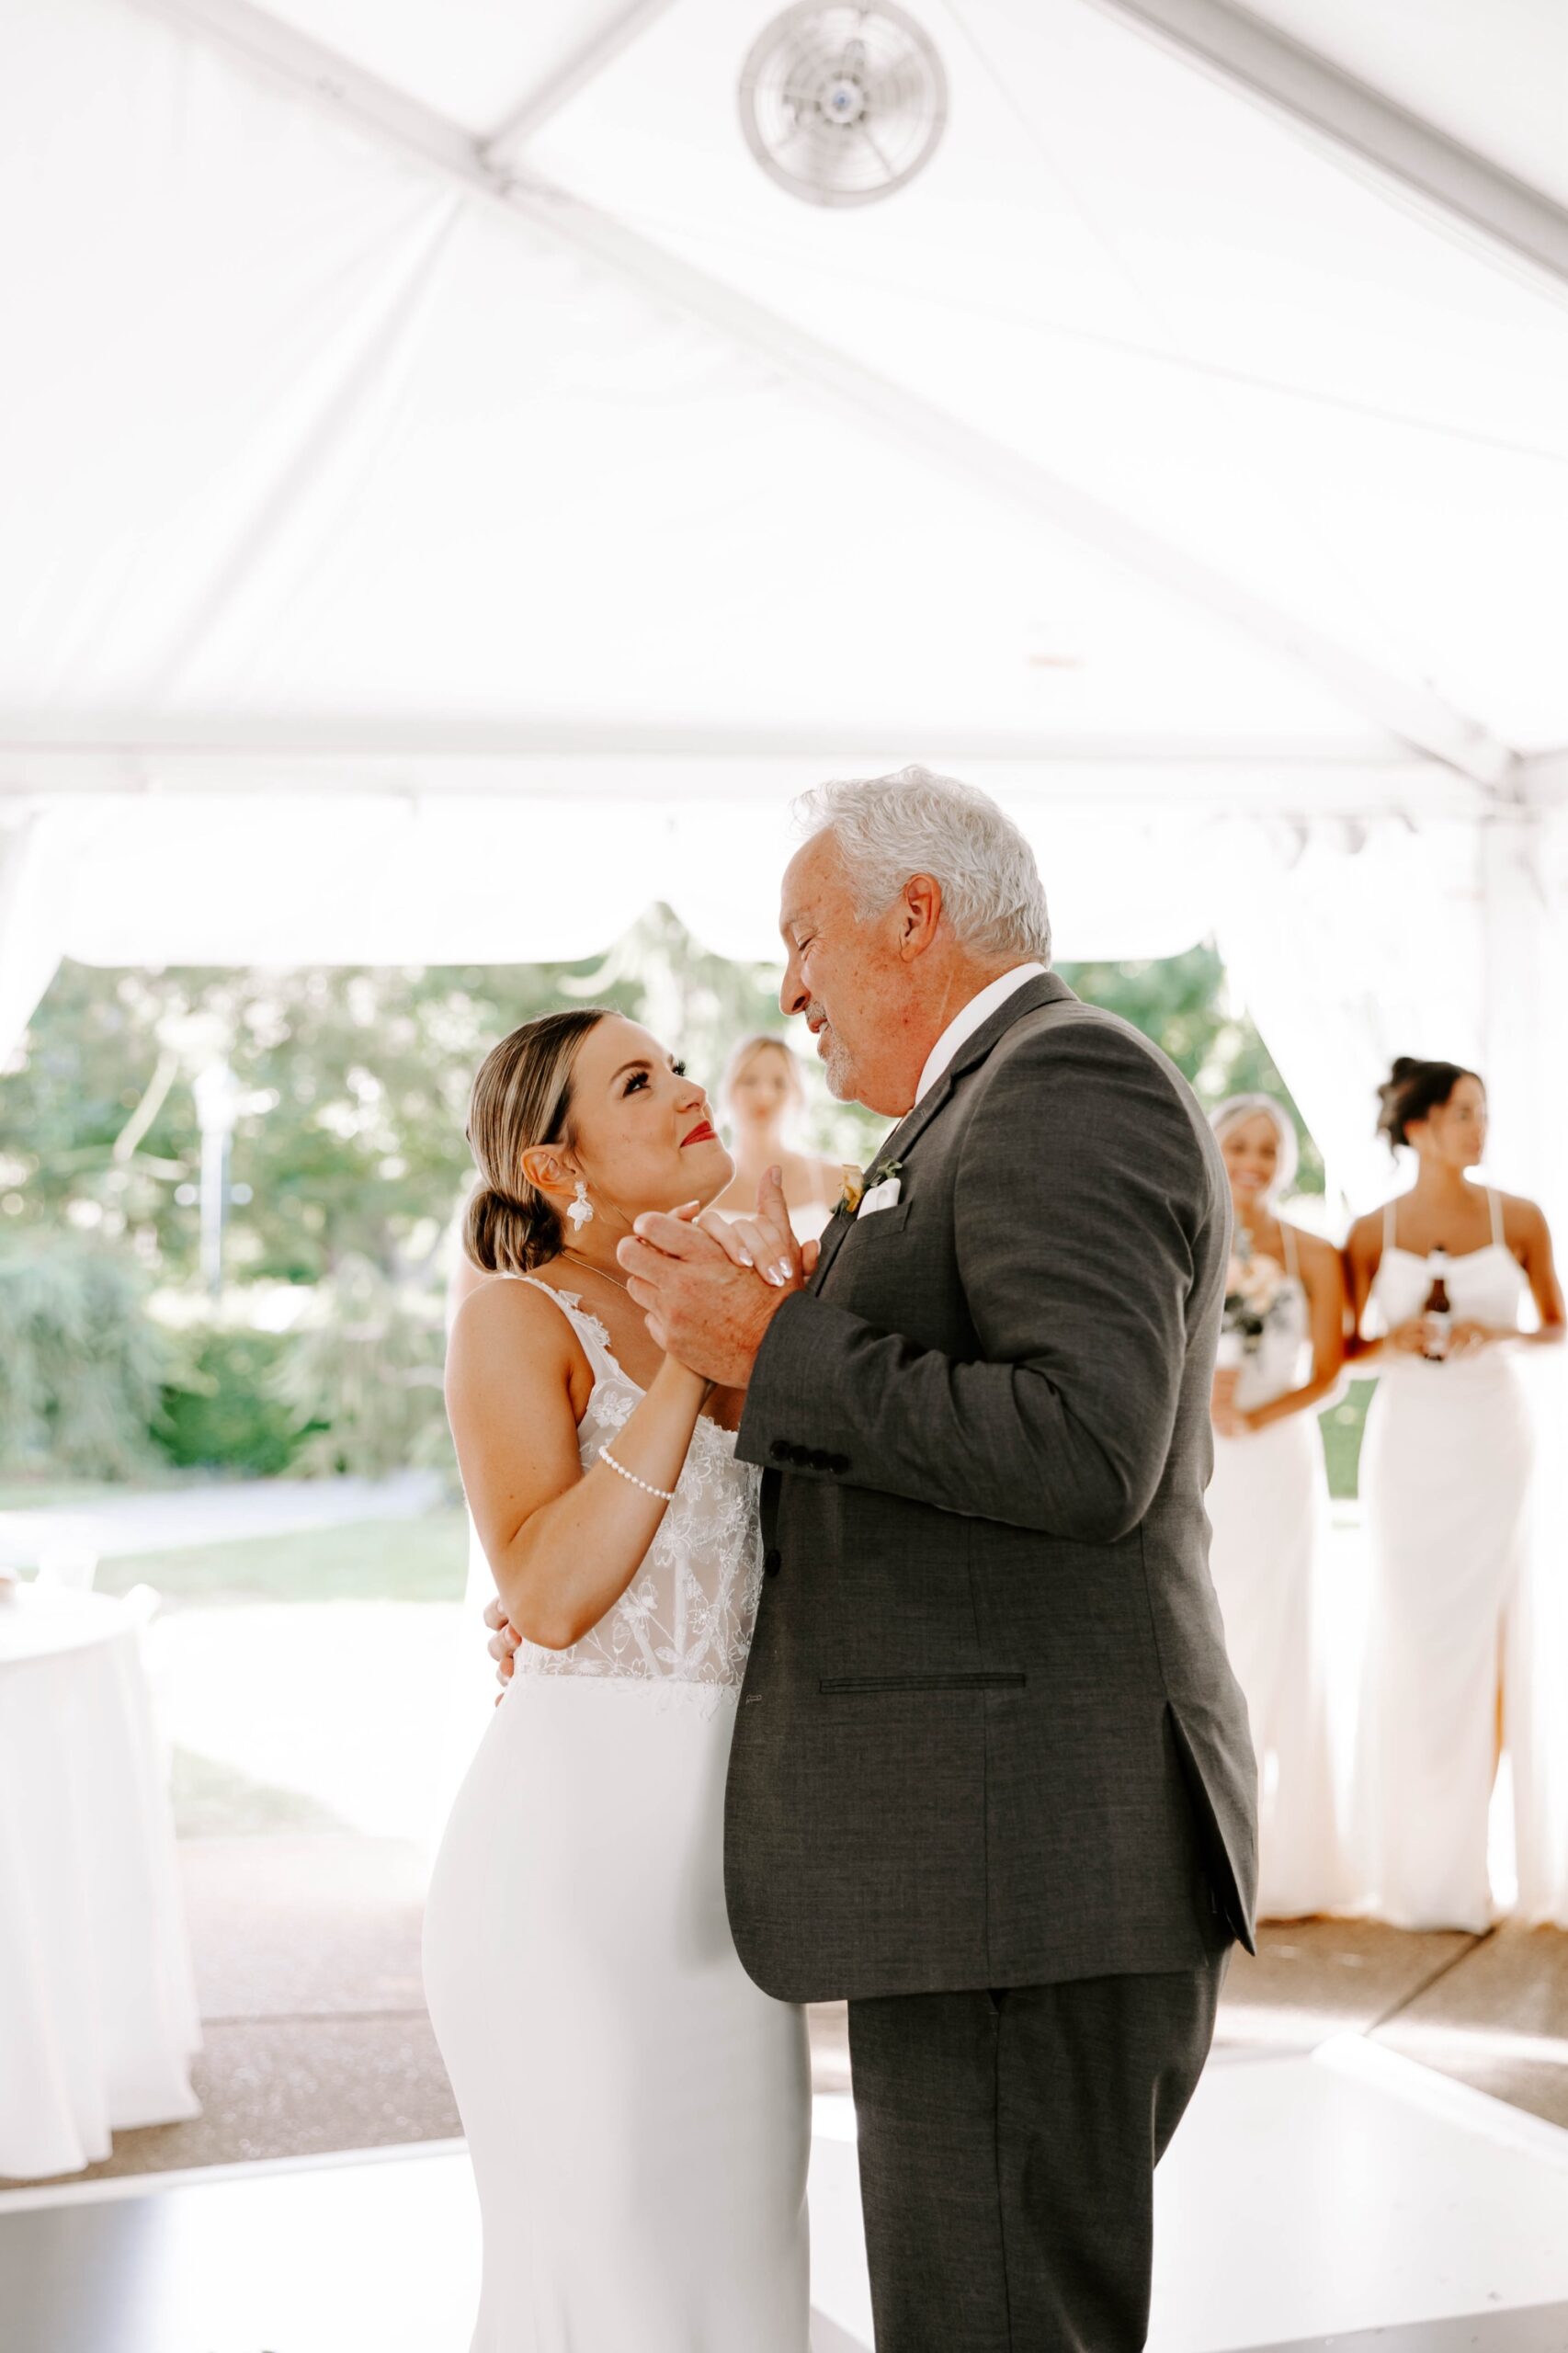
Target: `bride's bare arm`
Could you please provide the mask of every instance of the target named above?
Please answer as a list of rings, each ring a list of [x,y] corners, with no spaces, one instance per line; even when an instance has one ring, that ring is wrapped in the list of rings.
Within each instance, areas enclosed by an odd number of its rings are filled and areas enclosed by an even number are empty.
[[[626,1477],[601,1461],[584,1473],[578,1453],[578,1416],[592,1380],[578,1343],[558,1308],[525,1283],[495,1280],[476,1291],[458,1314],[447,1355],[446,1398],[464,1488],[508,1620],[527,1640],[551,1649],[567,1648],[598,1621],[635,1576],[667,1506],[659,1494],[675,1489],[708,1387],[704,1381],[667,1359],[611,1446]]]

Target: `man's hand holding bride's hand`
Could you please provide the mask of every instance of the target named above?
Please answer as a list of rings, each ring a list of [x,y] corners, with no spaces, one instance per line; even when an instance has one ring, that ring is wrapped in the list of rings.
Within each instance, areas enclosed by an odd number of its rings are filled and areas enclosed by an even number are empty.
[[[695,1222],[687,1214],[645,1213],[635,1221],[634,1234],[619,1244],[617,1256],[628,1275],[630,1294],[646,1315],[651,1335],[665,1351],[702,1376],[730,1388],[744,1389],[764,1335],[781,1301],[801,1289],[815,1263],[814,1247],[809,1258],[794,1237],[782,1189],[780,1171],[770,1169],[759,1188],[756,1217],[731,1222],[708,1211]]]
[[[520,1646],[522,1638],[507,1620],[505,1606],[498,1597],[492,1597],[483,1613],[485,1625],[492,1630],[488,1648],[490,1655],[497,1661],[497,1678],[503,1688],[495,1704],[504,1694],[515,1672],[515,1653]]]

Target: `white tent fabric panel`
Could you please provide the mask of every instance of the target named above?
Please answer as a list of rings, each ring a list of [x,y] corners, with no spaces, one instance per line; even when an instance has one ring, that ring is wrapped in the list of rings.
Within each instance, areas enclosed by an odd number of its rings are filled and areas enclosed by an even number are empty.
[[[0,648],[0,705],[16,734],[51,715],[116,715],[144,734],[170,713],[667,722],[694,711],[743,731],[787,722],[920,730],[1269,734],[1377,750],[1380,737],[1302,672],[1163,590],[801,399],[757,362],[509,219],[119,0],[24,0],[29,66],[0,94],[0,219],[54,218],[61,242],[26,233],[6,263],[13,329],[35,360],[13,387],[17,427],[0,454],[0,601],[25,618]],[[86,85],[91,173],[56,132]]]
[[[930,0],[924,14],[953,80],[953,128],[929,167],[896,201],[847,217],[795,203],[759,175],[731,121],[734,11],[727,0],[683,0],[544,128],[529,153],[546,174],[736,289],[765,287],[770,306],[980,426],[997,442],[1142,520],[1402,676],[1426,678],[1519,747],[1554,744],[1568,731],[1568,688],[1549,654],[1565,615],[1552,550],[1568,524],[1568,310],[1442,235],[1210,77],[1077,0]]]
[[[579,801],[570,792],[524,801],[511,796],[348,796],[301,799],[275,794],[61,801],[0,842],[30,843],[30,892],[49,909],[57,952],[100,964],[455,963],[575,960],[608,948],[655,898],[666,901],[707,948],[736,959],[779,962],[778,881],[796,840],[782,804],[733,809],[713,802]],[[1051,900],[1058,906],[1057,951],[1065,958],[1140,958],[1178,953],[1210,930],[1224,870],[1216,829],[1184,819],[1092,818],[1035,806],[1014,810],[1035,847]]]

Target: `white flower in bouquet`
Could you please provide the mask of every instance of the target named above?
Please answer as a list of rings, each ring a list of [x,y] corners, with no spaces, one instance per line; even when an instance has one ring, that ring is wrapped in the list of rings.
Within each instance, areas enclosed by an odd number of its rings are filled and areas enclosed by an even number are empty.
[[[1267,1323],[1285,1295],[1289,1279],[1286,1269],[1275,1258],[1253,1251],[1244,1236],[1242,1246],[1230,1258],[1223,1311],[1222,1334],[1232,1344],[1228,1354],[1233,1355],[1237,1342],[1244,1355],[1253,1355],[1260,1347]]]

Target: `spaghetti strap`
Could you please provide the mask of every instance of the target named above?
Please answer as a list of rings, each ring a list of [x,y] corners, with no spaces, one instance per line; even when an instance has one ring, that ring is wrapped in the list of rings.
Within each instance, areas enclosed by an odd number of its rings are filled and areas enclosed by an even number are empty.
[[[1499,1198],[1495,1191],[1488,1188],[1487,1192],[1493,1243],[1494,1246],[1506,1248],[1506,1245]]]
[[[1392,1199],[1384,1206],[1382,1248],[1384,1256],[1396,1247],[1396,1200]]]
[[[601,1320],[582,1305],[579,1294],[564,1292],[529,1274],[512,1274],[508,1279],[528,1284],[553,1301],[582,1346],[597,1381],[621,1371],[608,1345],[608,1334]]]
[[[1283,1243],[1287,1274],[1295,1281],[1301,1282],[1298,1249],[1294,1232],[1290,1225],[1280,1219],[1280,1231]]]

